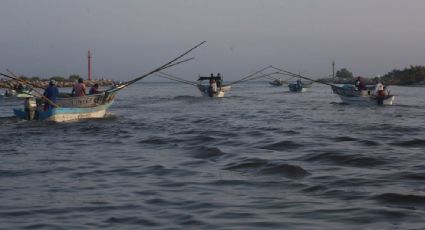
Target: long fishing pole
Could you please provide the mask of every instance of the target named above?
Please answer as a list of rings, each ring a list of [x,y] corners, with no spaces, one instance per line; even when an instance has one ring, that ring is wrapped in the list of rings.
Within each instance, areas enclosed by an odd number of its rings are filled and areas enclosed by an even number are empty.
[[[161,72],[160,72],[156,74],[157,76],[161,77],[178,82],[191,85],[195,86],[199,85],[195,82],[189,81],[178,77],[167,73]]]
[[[251,78],[253,76],[258,75],[256,74],[260,73],[265,70],[272,67],[273,66],[269,66],[265,67],[251,74],[247,75],[247,76],[242,78],[242,79],[232,82],[226,85],[231,85],[239,83],[245,81],[247,79]]]
[[[278,80],[277,78],[273,77],[272,76],[276,74],[278,74],[281,72],[273,72],[271,73],[262,73],[262,75],[255,76],[249,79],[250,80],[257,80],[262,78],[266,78],[274,80]]]
[[[160,71],[188,61],[192,60],[194,58],[190,58],[176,63],[176,61],[180,59],[192,51],[207,42],[205,41],[203,41],[177,57],[163,65],[139,77],[129,81],[125,83],[107,91],[108,92],[114,92],[123,89],[128,86],[148,76]]]
[[[270,67],[276,70],[281,71],[283,73],[288,74],[292,76],[301,78],[314,82],[327,85],[337,87],[336,85],[320,81],[316,80],[306,77],[302,76],[298,74],[293,73],[279,68],[272,66]]]

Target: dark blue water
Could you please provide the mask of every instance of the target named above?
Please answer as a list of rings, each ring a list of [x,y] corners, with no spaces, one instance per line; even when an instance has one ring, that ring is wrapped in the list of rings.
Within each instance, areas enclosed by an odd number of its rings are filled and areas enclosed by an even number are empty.
[[[387,107],[363,107],[344,105],[329,87],[315,84],[308,92],[301,94],[289,93],[287,87],[272,87],[262,82],[236,85],[226,97],[221,99],[202,98],[195,87],[171,83],[146,83],[142,82],[120,92],[107,118],[70,123],[30,122],[13,119],[11,108],[23,102],[1,98],[0,139],[0,229],[425,229],[425,126],[423,117],[425,113],[424,88],[391,87],[392,93],[397,95],[395,105]]]

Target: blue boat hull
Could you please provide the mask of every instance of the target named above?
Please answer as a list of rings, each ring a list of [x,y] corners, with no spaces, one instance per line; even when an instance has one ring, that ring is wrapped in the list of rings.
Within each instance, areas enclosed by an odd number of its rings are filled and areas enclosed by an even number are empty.
[[[38,102],[34,99],[28,98],[25,104],[25,109],[14,109],[15,116],[22,119],[31,120],[49,120],[57,122],[71,121],[90,118],[104,118],[106,111],[112,104],[116,94],[114,93],[101,93],[97,94],[89,95],[81,97],[59,97],[55,103],[56,108],[53,108],[46,111],[43,110],[43,104]]]
[[[112,102],[94,107],[84,108],[54,108],[47,111],[36,110],[34,119],[39,120],[47,120],[51,121],[60,122],[70,121],[83,119],[94,118],[102,118],[106,115],[106,111],[112,104]],[[23,109],[14,109],[14,113],[16,117],[23,119],[28,119],[29,117],[28,112]]]

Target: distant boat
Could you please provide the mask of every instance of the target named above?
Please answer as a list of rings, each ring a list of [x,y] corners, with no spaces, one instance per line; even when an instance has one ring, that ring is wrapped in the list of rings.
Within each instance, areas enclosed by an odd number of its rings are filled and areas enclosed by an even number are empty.
[[[286,82],[284,80],[278,79],[274,79],[273,81],[269,82],[270,85],[275,86],[281,86]]]
[[[203,96],[208,97],[220,97],[218,98],[224,97],[225,94],[231,90],[231,85],[223,85],[222,82],[222,78],[218,76],[219,77],[202,77],[200,76],[198,80],[197,88],[199,89]],[[210,82],[214,81],[217,87],[216,86],[216,90],[214,93],[211,83],[207,84],[203,84],[203,81],[207,81]]]
[[[6,89],[5,92],[0,94],[0,97],[3,98],[9,98],[16,97],[17,94],[15,90],[10,89]]]
[[[384,96],[384,98],[373,95],[373,86],[367,87],[367,90],[357,90],[354,85],[348,84],[341,84],[337,85],[331,85],[333,92],[339,96],[343,103],[349,104],[362,105],[378,105],[381,99],[382,101],[382,105],[392,105],[395,98],[395,96],[390,94]]]
[[[298,92],[298,93],[302,92],[306,92],[308,88],[311,88],[312,84],[312,82],[303,82],[300,80],[296,81],[298,82],[293,82],[288,84],[288,85],[290,92]]]

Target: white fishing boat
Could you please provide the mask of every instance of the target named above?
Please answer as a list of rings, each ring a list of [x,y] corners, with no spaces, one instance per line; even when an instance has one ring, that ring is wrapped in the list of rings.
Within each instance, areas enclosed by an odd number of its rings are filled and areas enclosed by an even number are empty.
[[[222,83],[222,79],[220,76],[214,77],[215,76],[212,76],[208,77],[199,77],[197,87],[204,97],[218,97],[220,98],[225,96],[225,94],[231,90],[231,85],[223,85]],[[207,81],[210,83],[208,84],[203,84],[203,81]]]
[[[364,105],[392,105],[395,98],[395,96],[388,93],[388,94],[382,97],[373,95],[373,90],[370,86],[367,90],[356,90],[354,85],[344,84],[338,85],[331,85],[333,92],[339,96],[342,102],[347,104]]]
[[[225,96],[225,94],[231,90],[231,86],[224,86],[218,87],[216,92],[212,92],[210,88],[211,87],[207,85],[203,85],[199,84],[198,86],[197,84],[198,89],[199,89],[203,96],[208,97],[218,97],[220,98]]]

